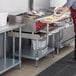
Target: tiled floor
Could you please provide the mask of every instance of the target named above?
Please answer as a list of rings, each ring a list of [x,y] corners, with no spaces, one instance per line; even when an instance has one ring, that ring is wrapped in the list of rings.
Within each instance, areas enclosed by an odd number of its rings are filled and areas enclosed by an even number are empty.
[[[35,61],[26,59],[23,60],[22,64],[22,68],[20,69],[18,69],[18,67],[12,69],[2,75],[3,76],[35,76],[40,72],[45,69],[49,66],[63,57],[69,53],[74,49],[74,43],[72,43],[68,48],[68,46],[62,49],[60,49],[60,54],[56,55],[55,55],[54,59],[53,57],[50,56],[52,55],[49,55],[45,57],[39,61],[39,66],[37,69],[35,66]]]

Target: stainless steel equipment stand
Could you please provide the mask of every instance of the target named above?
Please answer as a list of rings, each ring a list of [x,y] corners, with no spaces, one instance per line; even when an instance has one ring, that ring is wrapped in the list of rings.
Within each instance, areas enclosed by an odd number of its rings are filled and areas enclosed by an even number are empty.
[[[48,29],[49,31],[48,27],[49,29],[49,24],[47,24],[47,27],[46,36],[43,36],[42,37],[36,34],[32,33],[33,34],[26,33],[22,33],[22,38],[24,38],[33,40],[37,41],[36,42],[35,46],[36,44],[36,49],[28,49],[30,48],[26,49],[23,49],[22,52],[21,57],[30,59],[35,60],[36,60],[36,65],[34,66],[38,67],[38,63],[39,59],[40,59],[49,54],[53,52],[54,50],[54,48],[52,48],[48,47],[48,42],[49,38],[48,35],[49,37],[48,32],[49,34]],[[39,44],[39,40],[45,38],[46,37],[46,39],[47,37],[46,42],[47,47],[41,50],[40,51],[38,46]],[[18,56],[18,50],[15,55]],[[17,34],[16,33],[16,35],[17,35]]]
[[[47,46],[45,49],[41,50],[40,51],[38,46],[39,44],[39,39],[34,39],[36,40],[36,44],[34,45],[36,45],[36,49],[28,49],[30,48],[26,49],[23,49],[22,52],[21,57],[30,59],[35,60],[36,60],[36,62],[35,66],[38,67],[38,63],[39,59],[43,58],[45,56],[54,51],[54,48],[49,48],[47,44]],[[25,32],[24,34],[22,34],[22,38],[27,38],[25,37],[23,37],[24,35],[25,34],[26,37],[27,34]],[[15,55],[18,56],[18,50]],[[33,34],[32,34],[33,36],[35,35]],[[45,42],[47,43],[47,41]]]
[[[46,41],[47,47],[49,49],[42,50],[38,50],[39,39],[41,39],[41,37],[39,38],[35,35],[37,34],[31,33],[32,34],[26,33],[22,33],[22,38],[24,38],[31,39],[32,41],[32,39],[36,41],[36,49],[35,49],[27,50],[29,49],[25,50],[27,49],[22,50],[22,55],[20,56],[26,58],[36,60],[36,66],[38,66],[38,60],[50,53],[54,51],[55,48],[48,47],[49,37],[49,35],[53,35],[53,45],[55,41],[55,35],[54,34],[58,32],[60,30],[64,28],[64,27],[59,28],[56,30],[52,32],[53,31],[49,31],[49,24],[51,24],[57,21],[60,21],[58,20],[60,19],[56,20],[52,22],[44,22],[47,24],[46,29],[45,31],[44,29],[39,31],[42,32],[42,31],[46,33],[47,39],[47,43]],[[18,56],[18,52],[16,52],[16,56]],[[42,52],[43,52],[45,51],[45,53],[43,55]],[[40,20],[40,19],[39,18],[39,20]],[[59,52],[59,51],[58,50],[58,52]],[[39,54],[39,52],[40,52],[40,53]]]
[[[17,26],[17,27],[16,26],[13,26],[13,27],[12,26],[9,26],[7,29],[4,29],[4,30],[7,30],[5,32],[3,32],[3,29],[2,32],[0,31],[1,33],[4,33],[4,57],[0,59],[0,75],[3,73],[9,70],[14,67],[16,66],[19,65],[20,68],[21,68],[21,27],[19,26],[19,27]],[[7,39],[6,39],[6,35],[8,31],[10,31],[16,29],[18,27],[19,28],[19,59],[18,60],[17,59],[15,59],[15,36],[13,36],[13,59],[10,58],[7,58],[7,56],[6,56],[6,45],[8,44],[6,42]],[[14,27],[16,27],[15,29]],[[3,27],[4,28],[4,27]]]

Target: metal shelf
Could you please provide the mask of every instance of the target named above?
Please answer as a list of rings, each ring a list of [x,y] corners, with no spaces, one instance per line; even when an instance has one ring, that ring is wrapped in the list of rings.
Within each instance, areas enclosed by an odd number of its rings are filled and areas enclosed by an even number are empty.
[[[22,54],[21,57],[30,59],[37,60],[38,60],[45,56],[54,51],[54,48],[47,47],[46,49],[39,51],[38,49],[38,51],[30,49],[30,48],[22,50]],[[15,55],[18,56],[19,55],[18,52],[18,50]]]
[[[12,26],[14,25],[8,26],[4,26],[7,28],[1,27],[0,29],[0,33],[3,33],[4,34],[3,41],[4,42],[3,47],[3,59],[1,56],[0,61],[0,75],[5,72],[18,65],[19,65],[20,69],[21,67],[21,27],[25,25],[22,24],[15,24],[17,25]],[[7,34],[9,33],[6,33],[10,31],[14,32],[11,30],[14,30],[18,28],[19,30],[19,34],[18,32],[19,36],[19,55],[17,61],[15,58],[15,36],[13,34],[13,50],[12,50],[13,52],[12,55],[13,53],[12,57],[14,58],[7,58],[6,52],[7,48]]]
[[[16,66],[20,64],[22,62],[19,62],[19,60],[7,58],[5,63],[5,60],[3,59],[4,58],[0,59],[0,74],[1,74],[7,71]]]

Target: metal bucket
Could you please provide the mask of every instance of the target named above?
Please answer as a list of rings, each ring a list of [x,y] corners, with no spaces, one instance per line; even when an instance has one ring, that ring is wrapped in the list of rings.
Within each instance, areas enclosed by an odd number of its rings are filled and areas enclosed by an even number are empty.
[[[46,48],[47,46],[47,38],[42,38],[44,39],[36,40],[32,40],[32,46],[33,50],[42,50]]]

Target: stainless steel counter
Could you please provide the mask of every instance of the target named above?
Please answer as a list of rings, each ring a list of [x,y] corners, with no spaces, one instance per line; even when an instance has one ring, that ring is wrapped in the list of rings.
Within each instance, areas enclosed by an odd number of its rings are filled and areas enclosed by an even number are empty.
[[[33,44],[29,45],[27,46],[30,46],[30,50],[28,47],[28,49],[24,48],[22,51],[22,55],[21,56],[25,58],[36,60],[36,66],[38,66],[38,60],[50,53],[53,52],[54,52],[55,46],[54,47],[55,41],[55,34],[63,30],[64,29],[70,27],[66,25],[62,26],[59,26],[55,29],[53,31],[49,31],[49,28],[50,24],[54,23],[58,23],[59,20],[63,20],[68,17],[65,15],[61,16],[63,17],[57,18],[54,20],[50,22],[51,21],[47,22],[49,21],[45,21],[42,22],[47,24],[45,28],[46,29],[43,29],[39,31],[38,32],[45,33],[42,35],[40,35],[40,33],[38,35],[38,33],[34,31],[29,31],[26,29],[24,30],[22,29],[22,38],[29,39],[31,39],[32,42],[34,39],[35,43],[34,45],[35,45],[37,46],[33,47],[37,49],[32,49]],[[45,48],[41,50],[38,46],[40,43],[38,43],[42,41],[42,39],[46,38],[46,48]],[[32,28],[27,26],[35,26],[33,25],[35,24],[33,24],[26,20],[26,21],[25,20],[25,18],[24,20],[25,22],[25,26],[26,27],[22,27],[24,28],[27,27],[30,29]],[[50,41],[49,36],[52,36],[53,45],[52,43],[53,47],[48,47],[49,39]],[[12,35],[12,32],[7,33],[9,34],[7,35],[11,36],[15,35],[13,36],[18,37],[18,32],[14,32]],[[45,18],[52,17],[50,16],[45,16],[47,17],[42,17],[35,20],[39,21],[44,19],[45,20]],[[19,56],[18,53],[19,55],[18,50],[15,55],[18,56]],[[27,22],[31,24],[28,25],[26,22]],[[58,44],[60,45],[60,41]],[[25,44],[24,46],[26,46]],[[59,36],[60,38],[60,35]]]
[[[4,47],[3,52],[3,58],[0,58],[0,75],[5,72],[18,65],[19,65],[20,68],[21,66],[21,28],[25,25],[23,24],[18,24],[10,25],[8,24],[4,26],[0,26],[0,34],[3,33],[4,35],[4,42],[3,49]],[[7,39],[6,35],[8,31],[11,31],[17,29],[19,28],[19,54],[18,59],[15,59],[15,36],[13,36],[13,56],[12,54],[13,58],[7,58],[6,51],[7,46],[6,48],[7,43]]]
[[[38,66],[38,60],[41,59],[43,57],[52,52],[54,52],[55,49],[54,44],[55,44],[55,35],[57,33],[64,29],[64,28],[68,28],[70,26],[64,25],[64,26],[60,26],[56,28],[55,30],[52,31],[49,31],[49,26],[50,26],[50,24],[55,23],[58,21],[61,20],[61,18],[60,19],[57,19],[51,22],[45,22],[47,25],[46,25],[45,29],[39,31],[46,34],[42,36],[40,36],[40,34],[36,34],[37,33],[31,32],[30,34],[29,32],[24,32],[22,33],[22,38],[25,38],[25,39],[31,39],[31,40],[35,40],[36,41],[36,49],[35,50],[34,49],[31,49],[31,47],[30,47],[30,49],[29,48],[27,49],[26,48],[22,50],[22,57],[26,58],[36,60],[36,66]],[[37,49],[39,44],[39,40],[41,40],[44,39],[46,37],[47,38],[46,44],[47,44],[47,48],[43,50],[39,50],[39,49]],[[49,43],[49,36],[52,36],[53,45],[52,43],[53,47],[50,47],[48,48],[48,43]],[[17,33],[14,33],[15,36],[18,36]],[[16,52],[16,56],[18,56],[18,52]],[[10,36],[12,36],[12,33],[9,33]],[[33,44],[31,44],[31,46],[33,46]],[[42,20],[43,18],[41,18]],[[28,45],[29,47],[30,45]],[[40,20],[40,19],[37,19]],[[64,17],[65,18],[65,16]],[[28,51],[30,51],[28,52]],[[48,17],[48,16],[47,16]],[[52,35],[53,35],[53,36]],[[34,44],[35,45],[35,44]],[[26,46],[26,45],[25,45]]]
[[[23,24],[12,24],[10,25],[8,24],[4,26],[0,26],[0,33],[2,33],[10,31],[16,29],[20,27],[23,27],[25,25]]]

